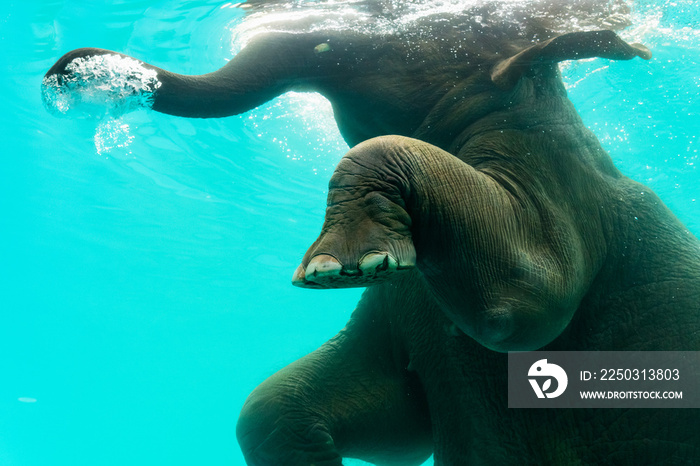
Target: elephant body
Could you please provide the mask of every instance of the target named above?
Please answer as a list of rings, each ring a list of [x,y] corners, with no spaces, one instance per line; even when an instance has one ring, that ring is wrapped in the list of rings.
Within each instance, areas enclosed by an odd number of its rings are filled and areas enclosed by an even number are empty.
[[[313,288],[368,286],[346,327],[316,351],[271,376],[249,396],[238,422],[238,439],[249,465],[341,465],[343,457],[357,457],[382,465],[418,465],[434,453],[435,464],[454,466],[470,464],[697,464],[700,460],[700,434],[696,410],[612,409],[507,409],[507,352],[539,349],[569,351],[624,350],[700,350],[700,244],[652,191],[622,175],[567,99],[557,66],[558,61],[596,56],[614,59],[651,58],[644,46],[625,43],[611,31],[556,33],[542,21],[501,17],[492,9],[478,8],[455,20],[432,19],[432,37],[329,31],[267,33],[257,36],[221,70],[200,77],[181,76],[141,62],[141,66],[157,73],[159,84],[151,89],[154,110],[188,117],[216,117],[244,112],[288,90],[318,91],[330,100],[341,133],[351,146],[330,180],[325,224],[294,275],[295,285]],[[59,84],[80,82],[69,66],[75,59],[116,53],[97,49],[80,49],[64,56],[46,75],[57,76]]]

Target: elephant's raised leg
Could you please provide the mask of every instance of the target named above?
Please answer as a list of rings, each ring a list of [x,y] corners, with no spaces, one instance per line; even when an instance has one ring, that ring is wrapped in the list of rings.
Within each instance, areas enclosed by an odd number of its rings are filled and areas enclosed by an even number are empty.
[[[463,331],[487,347],[500,351],[536,349],[551,341],[566,327],[588,285],[587,266],[581,236],[567,212],[544,192],[528,195],[529,185],[517,197],[492,177],[476,170],[456,157],[430,144],[404,137],[390,136],[371,140],[356,146],[341,160],[330,182],[325,222],[320,236],[307,252],[293,280],[296,285],[306,287],[331,287],[366,286],[387,279],[416,264],[443,311]]]
[[[431,425],[425,399],[419,382],[395,358],[388,326],[379,313],[370,311],[381,299],[375,290],[368,290],[345,329],[314,352],[295,362],[270,377],[254,390],[245,403],[238,422],[237,436],[247,462],[250,466],[339,466],[343,457],[359,458],[380,465],[419,465],[432,453]]]

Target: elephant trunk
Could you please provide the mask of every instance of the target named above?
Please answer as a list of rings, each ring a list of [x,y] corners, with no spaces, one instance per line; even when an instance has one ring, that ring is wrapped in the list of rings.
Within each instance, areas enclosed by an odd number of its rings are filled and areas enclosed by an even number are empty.
[[[42,95],[45,106],[56,115],[77,114],[81,116],[101,116],[105,114],[116,116],[144,107],[163,113],[179,116],[197,118],[223,117],[245,112],[280,94],[285,89],[264,74],[236,73],[237,67],[231,62],[215,72],[199,75],[183,75],[168,71],[117,52],[93,48],[83,48],[69,52],[59,59],[46,74],[42,83]]]

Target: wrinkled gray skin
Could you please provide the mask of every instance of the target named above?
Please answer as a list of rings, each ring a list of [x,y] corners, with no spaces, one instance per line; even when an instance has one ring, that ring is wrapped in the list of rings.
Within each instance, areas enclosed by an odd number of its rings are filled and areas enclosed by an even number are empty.
[[[700,464],[700,418],[696,410],[546,410],[506,409],[506,351],[517,350],[700,350],[700,244],[649,189],[623,176],[582,121],[566,96],[556,64],[560,60],[599,56],[613,59],[650,58],[643,46],[626,44],[610,31],[553,35],[525,17],[518,28],[480,10],[481,24],[464,18],[443,28],[441,40],[405,41],[400,35],[376,37],[334,32],[259,35],[220,71],[197,77],[180,76],[154,67],[163,86],[155,91],[154,110],[193,118],[239,114],[288,90],[316,90],[331,100],[339,128],[351,147],[331,178],[325,222],[319,239],[309,248],[293,278],[296,285],[310,287],[368,286],[345,329],[317,350],[271,376],[248,397],[238,422],[238,439],[249,466],[341,465],[341,457],[357,457],[382,465],[418,465],[434,452],[436,465],[611,464]],[[61,74],[74,57],[113,52],[82,48],[64,56],[47,74]]]

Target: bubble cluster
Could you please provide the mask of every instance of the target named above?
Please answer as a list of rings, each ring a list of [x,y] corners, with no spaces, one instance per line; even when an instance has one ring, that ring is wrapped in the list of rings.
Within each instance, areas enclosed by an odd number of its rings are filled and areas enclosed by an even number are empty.
[[[137,60],[116,54],[107,54],[74,59],[66,66],[64,74],[55,74],[45,77],[42,83],[42,97],[45,107],[54,115],[88,118],[117,117],[142,107],[151,108],[153,101],[153,92],[161,86],[156,71],[145,67],[142,63]]]
[[[95,148],[98,155],[102,155],[110,152],[116,148],[123,149],[129,146],[135,138],[130,133],[130,126],[119,118],[107,118],[100,123],[96,129],[94,140]]]

